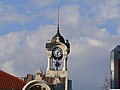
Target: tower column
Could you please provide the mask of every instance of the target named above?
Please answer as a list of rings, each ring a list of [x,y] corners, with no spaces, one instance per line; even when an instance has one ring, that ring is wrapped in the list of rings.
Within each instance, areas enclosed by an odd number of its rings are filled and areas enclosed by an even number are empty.
[[[48,64],[47,71],[51,70],[51,57],[48,57]]]
[[[62,71],[67,71],[67,57],[64,57],[63,60],[63,66]]]
[[[68,76],[67,74],[65,81],[65,90],[68,90]]]

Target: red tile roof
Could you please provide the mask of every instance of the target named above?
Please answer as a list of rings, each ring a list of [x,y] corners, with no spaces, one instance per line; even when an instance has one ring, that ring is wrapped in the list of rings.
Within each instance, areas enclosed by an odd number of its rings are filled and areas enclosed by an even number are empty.
[[[22,80],[16,77],[5,72],[0,70],[0,89],[13,89],[22,90],[23,87],[26,83]]]

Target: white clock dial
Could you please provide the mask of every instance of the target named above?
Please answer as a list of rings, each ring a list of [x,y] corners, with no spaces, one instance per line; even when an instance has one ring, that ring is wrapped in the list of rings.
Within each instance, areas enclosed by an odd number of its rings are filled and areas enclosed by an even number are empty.
[[[54,59],[58,59],[62,58],[62,49],[58,47],[55,47],[52,52],[53,52],[53,55]]]

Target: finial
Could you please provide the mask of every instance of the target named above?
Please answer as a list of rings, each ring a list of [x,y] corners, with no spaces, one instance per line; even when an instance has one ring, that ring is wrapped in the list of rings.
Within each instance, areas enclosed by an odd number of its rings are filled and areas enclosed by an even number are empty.
[[[36,72],[36,76],[35,79],[38,80],[42,80],[41,74],[42,76],[42,71],[41,70],[37,70]]]
[[[58,24],[57,29],[59,32],[59,4],[58,7]]]

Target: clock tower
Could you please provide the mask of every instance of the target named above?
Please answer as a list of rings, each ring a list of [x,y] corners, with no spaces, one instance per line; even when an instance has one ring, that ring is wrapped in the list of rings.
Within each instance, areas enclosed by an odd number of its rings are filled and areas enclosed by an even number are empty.
[[[37,71],[35,78],[31,81],[26,84],[23,88],[22,90],[72,90],[72,80],[68,79],[68,71],[67,66],[68,56],[70,52],[70,45],[68,40],[65,41],[63,37],[60,33],[59,30],[59,26],[57,29],[57,32],[53,38],[46,43],[46,46],[45,46],[48,59],[48,64],[46,72],[46,74],[44,74],[40,71]]]
[[[60,84],[59,83],[63,84],[64,88],[64,90],[72,90],[68,88],[72,87],[68,84],[70,84],[70,80],[68,78],[68,71],[67,67],[68,55],[70,52],[70,45],[68,40],[65,41],[62,35],[60,34],[59,30],[59,26],[58,24],[57,32],[53,38],[46,43],[46,51],[48,59],[48,64],[46,72],[46,76],[49,80],[51,77],[52,81],[56,84]]]
[[[24,86],[22,90],[72,90],[72,79],[71,81],[68,77],[68,71],[67,66],[68,60],[68,56],[70,52],[70,46],[69,41],[64,39],[62,35],[60,34],[59,25],[59,19],[58,17],[58,22],[57,33],[53,36],[51,40],[48,40],[48,41],[45,46],[46,54],[47,52],[48,62],[47,69],[45,74],[44,74],[40,71],[37,72],[34,80],[33,80],[29,82]],[[58,11],[59,12],[59,9],[58,7]],[[58,15],[60,14],[58,13]]]

